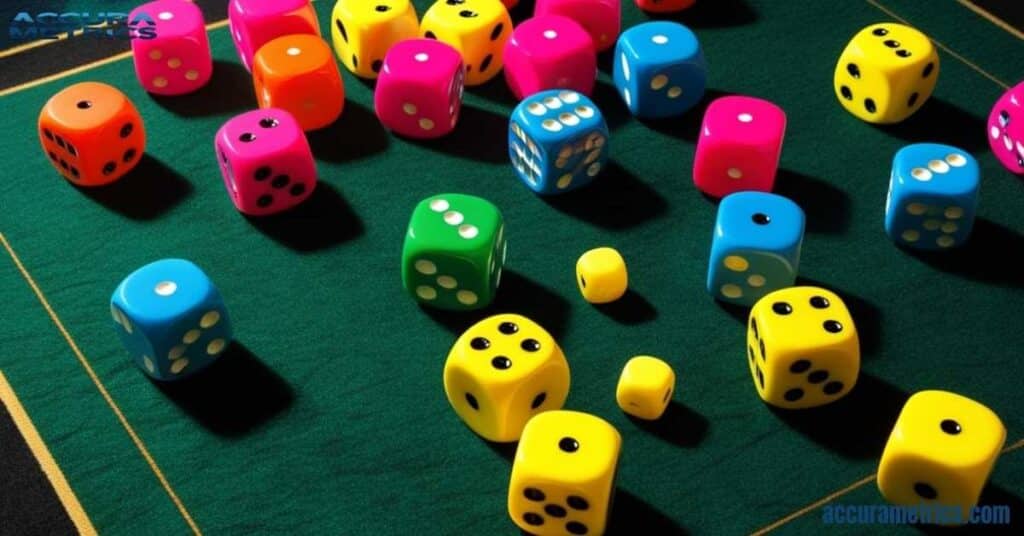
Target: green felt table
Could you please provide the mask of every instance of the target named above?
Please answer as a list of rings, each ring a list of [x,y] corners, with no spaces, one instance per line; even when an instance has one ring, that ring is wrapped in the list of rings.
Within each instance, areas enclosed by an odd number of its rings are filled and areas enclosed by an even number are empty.
[[[592,186],[561,198],[538,198],[515,178],[506,157],[507,117],[515,102],[501,79],[468,91],[457,131],[438,141],[413,142],[390,135],[372,112],[372,84],[344,72],[347,106],[337,124],[309,135],[322,180],[311,200],[288,214],[248,219],[234,210],[224,190],[212,148],[214,131],[229,117],[256,106],[252,88],[223,25],[209,30],[216,64],[212,83],[196,94],[175,98],[149,97],[135,80],[130,59],[116,60],[0,97],[0,233],[0,366],[98,531],[108,534],[507,534],[516,532],[504,507],[514,445],[488,445],[463,425],[445,400],[440,374],[451,343],[468,326],[491,313],[517,312],[537,320],[559,340],[571,364],[572,388],[565,407],[597,414],[613,424],[624,438],[611,531],[616,534],[749,533],[783,519],[779,533],[914,532],[906,527],[822,526],[821,509],[804,507],[858,482],[833,503],[881,503],[871,476],[900,407],[911,393],[930,388],[953,390],[991,406],[1006,424],[1008,448],[1024,439],[1024,271],[1018,261],[1024,248],[1024,183],[999,166],[985,139],[985,119],[994,100],[1024,76],[1023,42],[955,2],[705,0],[675,17],[697,31],[710,66],[710,89],[702,105],[680,118],[647,123],[630,117],[609,81],[610,55],[603,55],[595,98],[610,124],[612,163]],[[707,101],[730,92],[760,96],[783,106],[789,119],[776,191],[799,202],[808,216],[799,281],[832,288],[850,305],[862,340],[863,366],[856,390],[839,403],[812,411],[776,412],[758,400],[744,359],[744,310],[717,305],[704,286],[716,202],[698,193],[691,180],[694,143]],[[215,366],[188,382],[152,383],[132,364],[113,331],[107,300],[120,279],[144,263],[167,257],[191,258],[214,279],[231,310],[237,341]],[[494,305],[465,315],[419,308],[401,288],[399,257],[407,220],[416,201],[443,191],[486,196],[503,210],[510,244],[507,270]],[[884,234],[881,224],[892,156],[902,145],[924,141],[951,143],[975,154],[983,174],[978,222],[968,246],[939,256],[899,250]],[[105,189],[78,189],[56,175],[39,149],[35,128],[38,111],[50,94],[84,79],[111,83],[127,93],[145,117],[147,154],[133,173]],[[846,41],[863,25],[902,17],[941,43],[941,76],[935,94],[915,116],[898,126],[877,127],[858,121],[838,106],[831,85],[833,65]],[[661,356],[674,366],[680,382],[667,416],[652,424],[629,419],[615,406],[614,389],[623,363],[637,353]],[[619,248],[629,263],[631,291],[621,302],[599,308],[584,302],[573,283],[576,256],[600,244]],[[1011,505],[1019,531],[1024,517],[1024,448],[1002,456],[983,497],[986,503]],[[650,18],[625,1],[625,27]],[[329,25],[330,2],[316,2],[322,26]],[[518,21],[530,11],[526,3],[513,12]]]

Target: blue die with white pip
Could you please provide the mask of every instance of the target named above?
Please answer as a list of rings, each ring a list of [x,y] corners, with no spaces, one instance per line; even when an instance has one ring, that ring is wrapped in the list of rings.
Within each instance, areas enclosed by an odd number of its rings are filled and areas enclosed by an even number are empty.
[[[602,113],[589,98],[575,91],[557,89],[539,92],[525,98],[512,112],[509,129],[509,153],[512,165],[518,177],[536,193],[547,195],[567,192],[588,184],[600,173],[608,158],[608,129]]]
[[[723,198],[719,206],[713,235],[707,280],[708,291],[715,298],[728,303],[751,306],[768,293],[794,285],[797,275],[805,224],[804,212],[796,203],[781,195],[752,191],[744,191],[731,194]]]
[[[953,146],[930,143],[920,143],[906,146],[899,150],[894,157],[886,205],[885,228],[887,234],[897,244],[921,250],[942,250],[961,245],[967,241],[974,222],[979,192],[980,168],[975,158],[966,151]]]
[[[110,307],[116,330],[135,363],[155,380],[178,380],[189,376],[207,367],[221,354],[231,341],[232,331],[227,311],[219,292],[204,272],[190,261],[179,259],[164,259],[146,265],[134,271],[119,284],[112,295]]]
[[[707,68],[701,47],[695,34],[683,25],[667,21],[656,21],[639,24],[623,32],[618,39],[614,55],[613,79],[620,95],[632,114],[644,118],[660,118],[681,115],[700,101],[706,89]]]

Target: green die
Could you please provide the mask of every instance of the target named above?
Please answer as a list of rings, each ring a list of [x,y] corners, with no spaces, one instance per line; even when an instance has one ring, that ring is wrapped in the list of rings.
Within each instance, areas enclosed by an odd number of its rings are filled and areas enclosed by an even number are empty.
[[[440,309],[467,310],[485,307],[492,301],[499,283],[507,249],[504,233],[503,217],[495,205],[482,198],[461,194],[438,194],[421,201],[413,212],[405,239],[402,256],[402,278],[405,289],[420,302]]]

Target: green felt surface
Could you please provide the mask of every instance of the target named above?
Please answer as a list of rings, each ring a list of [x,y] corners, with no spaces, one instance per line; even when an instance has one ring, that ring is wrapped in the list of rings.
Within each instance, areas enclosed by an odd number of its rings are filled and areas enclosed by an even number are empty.
[[[813,412],[774,412],[757,399],[744,360],[744,312],[718,306],[703,287],[716,204],[695,191],[689,177],[702,106],[679,119],[645,123],[630,118],[608,82],[608,56],[595,98],[609,121],[613,163],[594,185],[568,196],[542,200],[513,178],[505,150],[507,115],[515,103],[501,80],[469,91],[459,128],[442,141],[411,142],[386,134],[372,114],[372,85],[345,74],[347,108],[335,126],[310,135],[322,181],[311,201],[281,218],[248,219],[237,214],[225,193],[212,150],[212,135],[228,117],[255,106],[249,76],[238,64],[226,28],[209,34],[217,62],[212,84],[192,97],[151,98],[136,84],[130,61],[123,60],[0,99],[6,130],[1,138],[0,227],[200,528],[207,534],[509,534],[515,531],[504,509],[512,448],[487,445],[461,424],[443,397],[441,370],[449,346],[463,329],[486,314],[510,311],[533,317],[555,335],[568,355],[573,377],[567,407],[601,415],[625,437],[612,528],[644,527],[646,533],[749,533],[873,472],[895,415],[908,394],[924,388],[950,389],[982,401],[1002,416],[1012,442],[1024,437],[1023,274],[1014,259],[1024,248],[1021,180],[1000,168],[987,147],[984,119],[1003,88],[943,51],[940,81],[933,99],[905,124],[881,128],[856,121],[837,104],[830,84],[835,60],[848,38],[868,23],[891,19],[867,2],[706,1],[677,18],[691,25],[702,41],[711,71],[709,97],[740,92],[770,99],[786,109],[789,122],[777,191],[797,201],[808,215],[800,278],[832,288],[849,303],[863,340],[863,371],[856,391],[840,403]],[[181,534],[189,528],[14,265],[0,259],[0,364],[97,528],[107,534]],[[190,258],[211,274],[230,308],[238,342],[215,368],[185,384],[156,386],[132,365],[112,330],[107,302],[120,278],[144,263],[170,255]],[[488,197],[504,211],[510,244],[507,271],[496,303],[485,311],[465,315],[424,311],[401,291],[399,256],[407,219],[417,200],[446,190]],[[899,250],[883,235],[882,218],[891,158],[901,145],[921,141],[952,143],[977,155],[983,171],[979,220],[970,246],[943,256],[922,256]],[[110,82],[128,93],[143,113],[149,138],[146,160],[125,180],[102,190],[77,190],[51,170],[34,134],[38,109],[59,88],[84,79]],[[1024,49],[1020,41],[954,3],[895,1],[889,7],[1007,83],[1024,76]],[[622,364],[636,353],[669,359],[680,378],[674,404],[663,422],[643,426],[625,417],[615,405],[614,388]],[[617,304],[595,309],[579,296],[572,277],[577,255],[600,244],[617,247],[628,261],[633,293]],[[1024,518],[1021,450],[1000,460],[987,496],[1014,506],[1017,520]],[[819,511],[781,528],[783,534],[821,531]],[[871,484],[842,500],[880,502]],[[647,18],[627,1],[625,26]],[[317,2],[324,27],[331,3]]]

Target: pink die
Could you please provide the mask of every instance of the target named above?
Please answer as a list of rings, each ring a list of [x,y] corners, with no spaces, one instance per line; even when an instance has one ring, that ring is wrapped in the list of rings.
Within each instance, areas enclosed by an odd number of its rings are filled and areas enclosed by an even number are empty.
[[[231,0],[228,9],[228,14],[230,31],[239,55],[245,68],[251,71],[253,56],[266,43],[278,37],[294,34],[310,34],[321,36],[316,12],[308,0]]]
[[[741,96],[728,96],[714,100],[706,110],[697,144],[693,175],[696,187],[712,197],[722,197],[738,191],[752,190],[768,192],[772,190],[779,162],[786,124],[785,112],[773,103],[757,98]]]
[[[989,141],[993,152],[1002,164],[1013,173],[1024,174],[1024,81],[1006,92],[995,104],[990,114],[988,123],[989,133]]]
[[[377,81],[374,98],[375,113],[383,125],[399,134],[413,138],[436,138],[449,133],[454,127],[459,117],[464,87],[464,69],[461,55],[449,45],[434,39],[408,39],[400,42],[391,47],[385,56],[382,68]]]
[[[156,37],[151,39],[137,38],[131,40],[136,75],[143,88],[150,93],[161,95],[178,95],[196,91],[207,83],[212,75],[213,63],[202,12],[198,6],[186,0],[158,0],[138,6],[129,15],[128,20],[135,20],[143,14],[155,23],[154,30]]]
[[[587,95],[591,94],[597,74],[596,55],[590,35],[578,24],[570,18],[556,15],[543,15],[526,20],[515,28],[504,49],[505,77],[511,90],[519,100],[545,89],[570,89]]]
[[[297,121],[289,112],[275,107],[242,113],[231,119],[220,128],[215,139],[215,148],[227,191],[238,210],[248,215],[265,215],[287,210],[310,196],[316,185],[317,174],[313,156],[304,133]]]
[[[534,12],[535,17],[546,15],[561,15],[572,19],[578,23],[589,33],[598,52],[606,50],[614,46],[621,30],[621,15],[620,0],[536,0]]]

